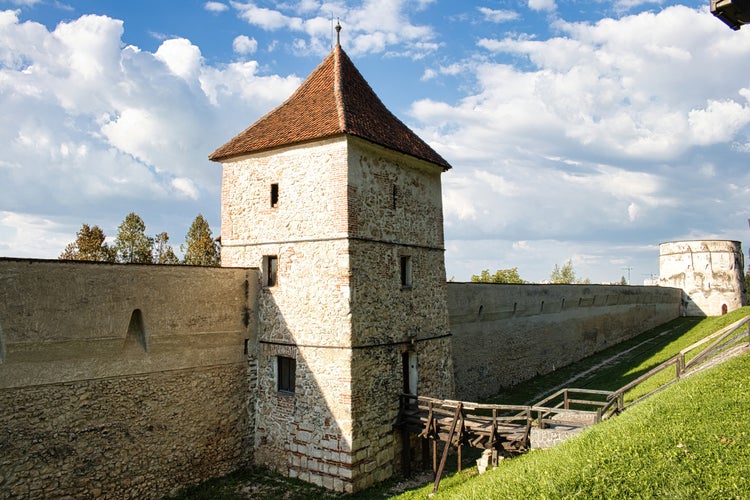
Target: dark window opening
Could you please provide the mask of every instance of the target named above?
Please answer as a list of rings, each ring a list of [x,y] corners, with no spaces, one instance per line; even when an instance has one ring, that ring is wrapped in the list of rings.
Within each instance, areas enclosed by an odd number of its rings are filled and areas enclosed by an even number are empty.
[[[397,186],[394,184],[392,188],[392,208],[396,210],[398,198],[398,193]]]
[[[278,356],[277,359],[277,390],[280,392],[295,393],[296,360],[293,358]]]
[[[402,353],[402,365],[403,387],[403,393],[406,394],[417,395],[418,376],[417,367],[417,353],[410,350]]]
[[[400,270],[401,286],[404,288],[408,288],[412,287],[412,261],[411,256],[401,256],[400,261]]]
[[[275,209],[278,205],[279,199],[279,186],[277,183],[273,183],[272,185],[271,183],[271,207]]]
[[[263,271],[265,275],[265,286],[270,287],[276,286],[277,282],[278,274],[278,260],[277,256],[264,256],[263,261]]]

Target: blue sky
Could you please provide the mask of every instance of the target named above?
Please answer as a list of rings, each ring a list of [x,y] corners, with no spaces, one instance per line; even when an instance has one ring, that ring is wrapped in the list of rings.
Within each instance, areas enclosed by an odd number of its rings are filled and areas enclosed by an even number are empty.
[[[636,284],[658,273],[658,243],[683,239],[730,239],[748,242],[750,126],[750,28],[734,32],[708,13],[708,2],[560,0],[494,1],[383,0],[373,1],[118,1],[0,0],[0,142],[5,145],[0,154],[0,256],[56,258],[83,223],[100,225],[111,238],[127,213],[134,211],[143,217],[150,234],[167,231],[176,250],[198,212],[208,219],[216,235],[220,233],[220,166],[206,160],[209,153],[288,97],[331,49],[333,20],[340,19],[342,46],[386,105],[455,167],[443,176],[447,275],[460,282],[481,271],[517,267],[523,279],[538,282],[547,279],[554,267],[571,259],[578,277],[598,282],[618,281],[624,275]]]

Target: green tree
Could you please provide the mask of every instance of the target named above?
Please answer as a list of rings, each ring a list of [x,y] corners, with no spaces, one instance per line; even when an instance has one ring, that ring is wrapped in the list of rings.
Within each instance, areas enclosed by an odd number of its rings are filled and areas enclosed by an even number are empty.
[[[494,283],[517,284],[522,284],[526,282],[520,277],[517,266],[513,268],[497,270],[494,274],[490,274],[489,270],[487,269],[481,271],[480,275],[472,275],[471,280],[473,282]]]
[[[550,283],[557,284],[590,284],[591,282],[589,278],[577,279],[573,268],[572,259],[570,259],[560,268],[556,263],[550,277]]]
[[[556,263],[550,277],[550,282],[554,284],[571,284],[575,283],[575,273],[573,269],[572,260],[568,260],[561,268]]]
[[[118,262],[129,263],[153,263],[153,252],[154,240],[146,235],[146,227],[141,217],[133,212],[131,212],[118,227],[118,233],[114,245],[115,250]]]
[[[157,264],[178,264],[180,263],[179,259],[174,252],[172,247],[169,243],[169,237],[166,231],[156,235],[154,239],[154,251],[153,262]]]
[[[214,239],[208,223],[200,213],[192,223],[185,238],[185,244],[181,245],[181,249],[184,253],[184,258],[183,263],[187,265],[220,266],[220,249],[218,244]]]
[[[102,229],[96,225],[92,227],[84,223],[81,228],[76,234],[76,240],[68,244],[58,259],[65,260],[104,261],[114,261],[114,255],[112,250],[105,241],[106,237]]]

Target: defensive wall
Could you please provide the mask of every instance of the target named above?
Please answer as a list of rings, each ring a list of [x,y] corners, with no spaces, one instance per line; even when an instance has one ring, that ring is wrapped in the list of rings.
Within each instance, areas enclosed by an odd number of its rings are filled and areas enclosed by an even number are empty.
[[[257,277],[255,269],[110,264],[11,259],[0,260],[0,498],[74,497],[79,498],[158,498],[180,487],[230,472],[250,462],[253,450],[255,367],[250,353],[255,353]]]
[[[264,436],[259,434],[258,376],[274,377],[259,368],[258,357],[264,346],[259,339],[259,270],[251,268],[209,268],[178,266],[126,265],[0,258],[0,448],[0,497],[50,497],[155,498],[192,483],[221,475],[252,462]],[[561,367],[679,316],[683,290],[674,288],[589,285],[519,285],[448,283],[447,293],[457,399],[477,400],[535,376]],[[439,380],[442,375],[419,369],[419,379]]]
[[[680,316],[682,289],[650,286],[584,285],[523,285],[472,283],[448,283],[448,305],[453,343],[456,392],[456,399],[475,401],[496,394],[501,387],[516,385],[537,375],[547,373],[628,339]]]

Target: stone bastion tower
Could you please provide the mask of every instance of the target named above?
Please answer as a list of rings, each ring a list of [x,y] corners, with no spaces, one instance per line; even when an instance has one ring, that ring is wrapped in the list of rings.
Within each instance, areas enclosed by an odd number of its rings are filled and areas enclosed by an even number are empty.
[[[740,242],[724,240],[691,240],[669,242],[660,244],[660,274],[659,285],[683,289],[682,316],[716,316],[732,311],[747,304],[744,276],[744,260]]]
[[[210,155],[209,159],[223,163],[222,212],[222,266],[260,267],[262,280],[258,307],[258,338],[248,348],[257,355],[257,392],[255,404],[255,461],[287,474],[343,493],[359,490],[401,471],[401,436],[392,429],[402,392],[416,393],[441,398],[452,397],[454,387],[445,280],[441,174],[451,167],[444,159],[387,110],[337,42],[332,51],[287,100]]]

